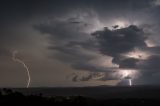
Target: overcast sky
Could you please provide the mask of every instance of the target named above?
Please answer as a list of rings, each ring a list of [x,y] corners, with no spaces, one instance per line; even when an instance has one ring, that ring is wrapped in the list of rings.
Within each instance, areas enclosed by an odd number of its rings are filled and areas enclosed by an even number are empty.
[[[0,2],[0,87],[26,87],[28,78],[25,67],[21,64],[13,60],[13,52],[18,51],[16,58],[23,61],[28,66],[31,78],[30,87],[42,87],[65,86],[87,86],[110,85],[116,86],[117,85],[129,85],[129,80],[131,80],[133,85],[159,85],[160,83],[160,26],[160,0],[20,0],[4,0]]]

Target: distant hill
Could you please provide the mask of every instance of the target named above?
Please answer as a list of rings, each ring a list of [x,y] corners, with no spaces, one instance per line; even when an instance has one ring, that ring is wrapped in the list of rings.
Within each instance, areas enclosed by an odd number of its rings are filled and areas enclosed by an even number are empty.
[[[101,85],[103,86],[89,87],[61,87],[51,88],[47,87],[43,88],[27,88],[29,89],[23,88],[15,88],[11,90],[16,91],[17,91],[22,93],[26,95],[31,95],[42,93],[44,97],[45,96],[84,96],[89,97],[103,99],[122,98],[126,99],[124,98],[160,98],[160,86],[131,86],[133,87],[127,86],[121,86],[115,87],[111,86],[107,86]]]

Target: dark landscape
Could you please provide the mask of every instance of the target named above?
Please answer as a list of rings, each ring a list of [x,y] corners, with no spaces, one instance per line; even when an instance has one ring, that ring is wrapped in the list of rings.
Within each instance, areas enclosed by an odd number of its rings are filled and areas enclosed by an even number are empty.
[[[83,87],[77,88],[79,87],[65,88],[27,88],[29,89],[23,88],[19,88],[9,89],[5,88],[1,89],[0,98],[0,104],[5,105],[21,105],[26,106],[30,105],[49,106],[53,105],[55,106],[66,105],[73,106],[91,106],[89,105],[96,106],[146,106],[155,106],[160,104],[160,86],[137,86],[129,87],[125,86],[117,87],[100,86],[96,87]]]

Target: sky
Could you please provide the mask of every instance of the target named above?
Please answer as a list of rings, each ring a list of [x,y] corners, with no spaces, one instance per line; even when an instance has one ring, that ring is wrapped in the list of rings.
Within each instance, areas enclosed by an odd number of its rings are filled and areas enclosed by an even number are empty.
[[[160,0],[20,0],[16,0],[12,1],[8,0],[2,0],[0,3],[0,87],[26,87],[28,82],[28,77],[26,67],[28,68],[30,79],[30,83],[29,87],[60,87],[83,86],[92,86],[107,85],[111,86],[132,85],[159,85],[160,75],[160,29],[159,31],[160,23],[159,21],[160,17]]]

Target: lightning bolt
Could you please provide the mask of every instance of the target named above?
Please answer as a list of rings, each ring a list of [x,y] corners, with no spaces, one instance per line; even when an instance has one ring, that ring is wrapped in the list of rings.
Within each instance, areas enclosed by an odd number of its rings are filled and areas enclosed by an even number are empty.
[[[132,79],[128,79],[129,81],[129,85],[132,86]]]
[[[17,62],[23,65],[23,66],[26,70],[28,78],[27,82],[27,86],[25,87],[29,88],[31,79],[29,69],[27,65],[21,60],[17,58],[16,57],[16,53],[17,55],[18,51],[13,51],[12,57],[13,61]]]

